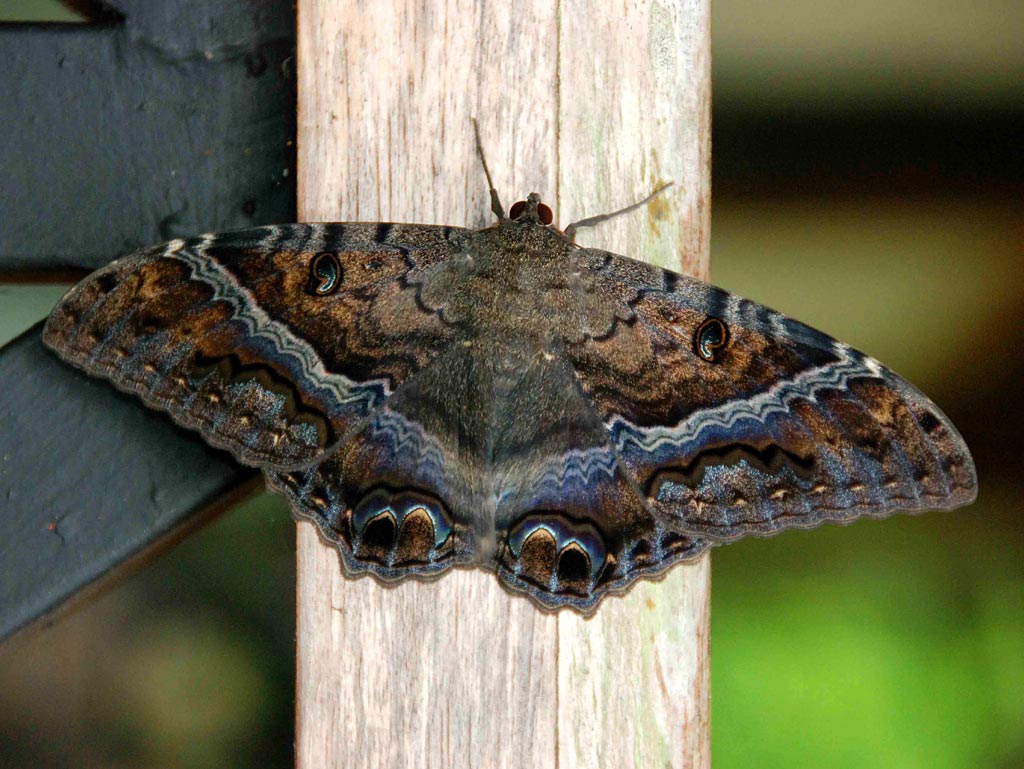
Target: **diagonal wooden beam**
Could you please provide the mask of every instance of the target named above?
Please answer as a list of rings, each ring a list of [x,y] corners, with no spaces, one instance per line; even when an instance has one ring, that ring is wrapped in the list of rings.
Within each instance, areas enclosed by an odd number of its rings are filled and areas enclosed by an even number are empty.
[[[237,465],[227,454],[211,449],[195,436],[173,425],[166,417],[145,408],[140,402],[62,363],[41,344],[39,325],[4,347],[0,362],[0,486],[0,640],[38,620],[50,617],[74,599],[92,593],[253,488],[257,475]]]
[[[37,275],[58,268],[95,268],[134,248],[178,236],[293,219],[294,106],[294,17],[290,4],[269,0],[241,3],[224,0],[117,0],[94,24],[0,25],[0,208],[0,274],[28,270]]]
[[[228,0],[119,0],[113,3],[85,3],[99,24],[0,25],[0,247],[0,281],[62,280],[100,265],[138,245],[179,234],[236,227],[255,222],[294,220],[294,12],[288,3],[260,0],[241,4]],[[0,639],[54,613],[140,562],[246,489],[255,475],[132,399],[64,365],[40,345],[38,326],[0,350]]]

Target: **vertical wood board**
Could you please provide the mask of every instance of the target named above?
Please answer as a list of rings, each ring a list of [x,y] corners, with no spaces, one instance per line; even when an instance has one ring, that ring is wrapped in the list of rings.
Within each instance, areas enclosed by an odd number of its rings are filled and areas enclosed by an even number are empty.
[[[708,210],[708,10],[706,2],[637,3],[621,8],[535,2],[485,5],[470,2],[357,4],[307,0],[299,6],[299,214],[303,220],[408,221],[481,227],[491,222],[486,186],[474,149],[470,117],[478,118],[492,173],[506,206],[534,190],[554,205],[559,223],[613,209],[644,196],[658,182],[672,180],[677,186],[647,209],[580,235],[581,242],[706,275]],[[707,680],[708,558],[673,569],[662,583],[641,583],[623,597],[608,598],[590,621],[566,611],[553,616],[504,591],[493,576],[478,570],[450,572],[438,580],[383,587],[371,579],[343,579],[335,552],[320,542],[311,526],[302,523],[299,534],[297,765],[301,767],[707,766]]]

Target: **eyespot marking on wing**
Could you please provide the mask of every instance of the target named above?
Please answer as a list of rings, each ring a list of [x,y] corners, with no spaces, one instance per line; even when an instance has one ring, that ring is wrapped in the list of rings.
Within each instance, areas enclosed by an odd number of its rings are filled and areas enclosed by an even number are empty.
[[[585,596],[591,594],[599,579],[607,559],[607,549],[603,537],[593,525],[584,521],[574,521],[556,513],[536,513],[524,518],[510,530],[502,565],[524,581],[543,587],[554,593],[567,593]]]
[[[309,293],[318,296],[327,296],[336,291],[342,281],[343,275],[343,270],[338,260],[337,255],[332,252],[324,251],[316,254],[311,261],[310,270],[310,275],[307,287]]]
[[[358,560],[393,567],[430,563],[441,559],[453,529],[444,506],[435,498],[413,491],[394,492],[382,488],[373,491],[364,496],[351,512],[350,525],[352,554]]]
[[[694,336],[694,349],[698,356],[706,362],[713,363],[718,360],[728,344],[729,338],[728,328],[724,322],[715,317],[708,317],[697,329]]]

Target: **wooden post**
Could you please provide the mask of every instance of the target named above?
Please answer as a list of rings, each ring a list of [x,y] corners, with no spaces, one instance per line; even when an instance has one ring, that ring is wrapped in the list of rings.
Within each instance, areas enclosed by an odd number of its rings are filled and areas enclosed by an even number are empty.
[[[631,203],[665,180],[677,185],[645,210],[581,234],[580,241],[705,276],[709,225],[709,10],[707,0],[646,0],[614,6],[572,1],[525,0],[505,3],[299,0],[299,213],[304,220],[412,221],[481,227],[490,222],[486,185],[474,152],[470,117],[478,117],[490,165],[505,204],[539,191],[562,223]],[[318,767],[708,767],[710,760],[708,721],[708,558],[673,569],[662,583],[641,583],[622,598],[608,598],[590,621],[566,611],[553,616],[504,591],[490,573],[457,570],[434,582],[405,582],[393,588],[341,577],[337,554],[320,543],[311,525],[298,525],[297,767]]]

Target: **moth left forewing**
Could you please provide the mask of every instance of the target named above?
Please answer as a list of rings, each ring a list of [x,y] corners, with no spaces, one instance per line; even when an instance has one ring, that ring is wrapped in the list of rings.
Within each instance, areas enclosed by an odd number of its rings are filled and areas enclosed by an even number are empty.
[[[229,450],[243,463],[278,469],[308,465],[332,449],[350,427],[379,405],[396,384],[429,360],[436,347],[447,344],[450,336],[437,318],[416,309],[416,275],[461,251],[461,229],[416,225],[330,224],[275,226],[175,241],[116,260],[72,289],[52,311],[43,340],[69,362],[140,397],[150,406],[167,412],[181,425],[199,431],[210,444]],[[403,312],[408,323],[395,327]]]
[[[248,335],[243,323],[233,320],[244,313],[245,296],[216,286],[195,274],[189,260],[202,261],[199,242],[176,241],[123,257],[89,276],[65,295],[52,312],[44,330],[43,341],[68,362],[139,397],[149,406],[168,413],[182,426],[199,431],[212,445],[227,449],[246,464],[297,463],[314,460],[327,440],[326,409],[305,401],[307,408],[295,409],[296,378],[283,374],[270,363],[256,369],[243,353]]]
[[[628,317],[574,351],[576,369],[607,425],[623,463],[633,474],[656,511],[685,531],[719,540],[868,516],[949,508],[969,503],[975,496],[976,479],[970,455],[957,431],[931,401],[877,361],[779,313],[705,284],[620,257],[594,254],[584,260],[590,281],[621,306],[603,314]]]

